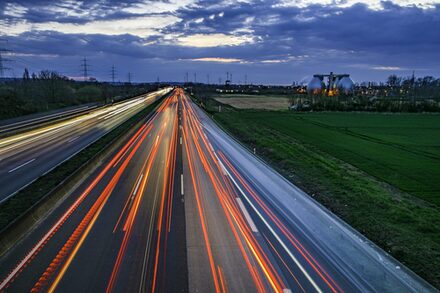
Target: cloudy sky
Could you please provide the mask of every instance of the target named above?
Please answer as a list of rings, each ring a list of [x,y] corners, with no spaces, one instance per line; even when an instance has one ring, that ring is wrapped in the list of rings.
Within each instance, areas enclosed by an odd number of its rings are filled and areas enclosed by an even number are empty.
[[[42,0],[1,0],[0,5],[0,48],[6,48],[12,52],[3,52],[3,57],[13,60],[4,64],[12,69],[5,73],[10,76],[21,76],[24,66],[33,71],[52,69],[71,77],[81,76],[80,60],[86,56],[90,65],[91,74],[100,80],[110,80],[111,66],[115,66],[118,80],[125,81],[130,71],[135,81],[155,81],[159,76],[160,80],[183,81],[186,71],[191,81],[197,73],[197,81],[207,82],[208,73],[211,82],[225,81],[227,71],[231,72],[233,81],[244,83],[246,74],[248,82],[259,83],[289,84],[316,73],[326,73],[332,71],[340,73],[350,73],[355,81],[384,80],[389,74],[410,75],[413,69],[417,75],[429,75],[440,76],[440,0],[394,0],[390,1],[368,0],[293,0],[253,1],[214,0],[210,1],[180,0],[149,1],[145,0],[92,0],[88,1],[60,0],[56,1]]]

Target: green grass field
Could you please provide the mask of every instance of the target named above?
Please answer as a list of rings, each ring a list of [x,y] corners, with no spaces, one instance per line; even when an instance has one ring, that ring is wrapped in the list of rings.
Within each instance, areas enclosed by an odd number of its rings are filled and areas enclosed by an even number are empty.
[[[387,114],[365,113],[315,113],[297,114],[286,112],[243,112],[241,117],[249,123],[258,123],[317,147],[333,156],[353,165],[370,174],[403,190],[440,206],[440,115],[432,114]]]
[[[274,167],[286,177],[370,239],[440,289],[440,115],[428,114],[329,113],[296,113],[284,111],[241,111],[225,108],[225,112],[213,113],[216,121],[243,143],[251,148],[256,148],[257,154]]]

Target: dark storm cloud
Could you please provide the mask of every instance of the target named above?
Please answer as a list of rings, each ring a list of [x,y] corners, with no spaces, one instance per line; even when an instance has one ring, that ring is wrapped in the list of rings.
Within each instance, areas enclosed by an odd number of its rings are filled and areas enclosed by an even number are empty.
[[[227,33],[237,30],[245,26],[262,39],[262,46],[286,52],[290,52],[297,47],[305,47],[309,49],[333,49],[349,51],[359,51],[378,52],[387,54],[412,53],[416,50],[436,52],[440,50],[440,6],[429,10],[425,10],[414,7],[404,8],[385,2],[385,9],[380,11],[369,10],[365,5],[359,4],[343,9],[334,7],[314,5],[306,9],[292,8],[273,8],[266,1],[255,4],[245,4],[238,6],[210,9],[196,9],[179,11],[179,15],[188,25],[182,29],[188,33],[205,33],[208,28],[213,28],[217,32]],[[181,25],[167,29],[171,32],[182,31]],[[209,20],[209,16],[217,14],[224,11],[223,17],[216,17]],[[246,18],[254,18],[249,24],[244,25]],[[203,18],[203,22],[197,23],[191,20]]]
[[[130,35],[107,36],[103,35],[85,35],[65,34],[47,31],[41,32],[32,32],[21,34],[20,36],[9,38],[9,42],[13,51],[18,52],[37,55],[42,54],[47,54],[67,56],[89,55],[100,54],[110,54],[135,58],[151,58],[155,57],[139,43],[140,38]]]
[[[372,78],[375,69],[398,67],[409,70],[414,68],[432,74],[437,74],[440,67],[440,5],[430,9],[422,9],[415,6],[401,7],[390,2],[382,2],[383,9],[373,10],[361,3],[344,9],[336,6],[311,5],[305,8],[291,7],[278,7],[269,1],[255,1],[251,3],[237,3],[228,5],[218,1],[205,1],[170,12],[160,10],[159,14],[176,16],[182,20],[162,29],[155,35],[142,37],[122,33],[121,35],[78,34],[49,31],[31,31],[8,37],[15,52],[38,55],[49,54],[69,57],[86,55],[91,56],[118,56],[123,60],[142,60],[157,70],[164,63],[173,61],[180,66],[197,70],[205,68],[222,70],[227,66],[236,70],[249,70],[251,65],[258,71],[273,73],[284,69],[285,78],[279,77],[284,82],[321,70],[336,70],[353,72],[360,79]],[[4,17],[7,3],[0,3],[0,13],[6,22],[12,23],[25,20],[31,23],[43,23],[54,21],[61,23],[82,24],[97,20],[118,20],[143,15],[153,15],[155,11],[131,9],[129,13],[121,10],[143,1],[89,1],[73,3],[46,1],[19,1],[13,1],[27,8],[21,15]],[[234,46],[200,47],[183,46],[178,42],[179,38],[196,34],[220,34],[242,36],[253,41]],[[188,61],[201,58],[231,58],[243,60],[241,64],[218,64]],[[390,73],[382,70],[380,78]],[[171,41],[166,35],[175,36]],[[55,9],[41,9],[49,6]],[[72,9],[71,13],[66,13],[67,9]]]
[[[64,23],[82,24],[94,20],[121,19],[138,15],[136,12],[129,13],[121,11],[121,9],[144,3],[140,0],[121,0],[103,1],[99,0],[77,1],[48,1],[44,0],[40,1],[18,0],[19,1],[3,2],[0,3],[0,14],[8,21],[15,21],[24,19],[34,23],[43,23],[53,21]],[[26,8],[26,12],[21,17],[16,17],[9,15],[5,15],[5,11],[9,5],[19,5]],[[153,10],[150,14],[154,14]],[[141,15],[146,13],[139,13]]]

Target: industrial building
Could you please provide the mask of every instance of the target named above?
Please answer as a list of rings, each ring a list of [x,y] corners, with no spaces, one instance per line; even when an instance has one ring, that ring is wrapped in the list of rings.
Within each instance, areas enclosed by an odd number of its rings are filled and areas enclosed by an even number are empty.
[[[349,74],[335,74],[332,72],[329,74],[315,74],[308,84],[307,87],[307,91],[309,95],[316,95],[337,96],[341,94],[349,95],[353,93],[354,87],[354,83],[351,79]],[[325,83],[325,79],[327,79],[327,83]]]

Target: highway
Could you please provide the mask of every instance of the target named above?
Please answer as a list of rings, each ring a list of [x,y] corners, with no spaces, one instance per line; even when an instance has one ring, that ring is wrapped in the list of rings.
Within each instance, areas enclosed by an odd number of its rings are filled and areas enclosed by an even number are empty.
[[[91,175],[45,219],[0,259],[0,292],[227,292],[424,292],[435,291],[432,287],[365,239],[249,152],[222,130],[179,88],[161,103],[161,107]]]
[[[12,196],[18,191],[31,183],[40,176],[45,174],[95,141],[159,98],[170,89],[165,89],[109,106],[88,112],[83,115],[78,116],[15,135],[0,139],[0,203]]]

